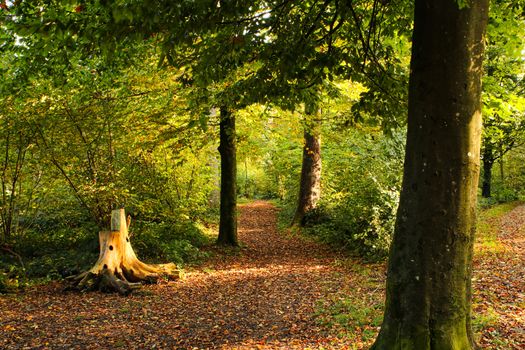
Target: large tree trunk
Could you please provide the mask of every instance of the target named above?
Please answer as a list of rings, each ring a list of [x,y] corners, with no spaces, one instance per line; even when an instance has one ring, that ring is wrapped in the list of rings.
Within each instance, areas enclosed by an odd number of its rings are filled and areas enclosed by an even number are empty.
[[[491,198],[492,173],[492,169],[494,164],[494,158],[492,145],[487,142],[484,147],[483,154],[483,171],[482,194],[483,198]]]
[[[236,142],[235,119],[234,115],[226,107],[221,107],[220,112],[220,142],[219,151],[221,158],[220,213],[219,233],[217,243],[223,245],[238,246],[237,233],[237,212],[236,208],[237,202],[237,193],[236,178],[237,174],[236,157]]]
[[[484,35],[487,21],[488,0],[469,1],[466,8],[459,9],[456,0],[416,0],[409,94],[408,129],[403,184],[388,269],[386,306],[382,328],[372,349],[435,350],[461,350],[474,348],[471,332],[470,317],[472,250],[475,230],[481,125],[481,111],[480,100]]]
[[[112,210],[111,225],[111,231],[100,231],[99,236],[100,252],[98,260],[90,270],[68,278],[71,283],[70,288],[80,290],[98,290],[108,292],[117,292],[125,295],[129,293],[140,286],[140,282],[152,283],[161,278],[166,277],[170,279],[175,279],[179,278],[179,272],[174,263],[153,265],[143,263],[137,257],[131,245],[128,229],[129,223],[126,218],[124,209]]]
[[[321,183],[321,171],[322,167],[321,156],[321,138],[320,134],[321,128],[321,121],[317,112],[317,106],[307,104],[305,107],[305,121],[304,140],[301,175],[298,200],[296,212],[292,221],[292,225],[304,226],[304,222],[305,214],[309,211],[315,208],[320,197]]]

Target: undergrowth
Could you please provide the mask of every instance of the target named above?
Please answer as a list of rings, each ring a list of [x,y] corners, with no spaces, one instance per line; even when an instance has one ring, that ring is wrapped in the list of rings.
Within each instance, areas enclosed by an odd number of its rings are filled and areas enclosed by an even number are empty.
[[[350,349],[359,349],[368,348],[373,342],[381,326],[384,304],[384,291],[385,279],[383,273],[385,267],[381,264],[361,264],[354,259],[336,261],[337,266],[345,270],[348,278],[344,286],[336,293],[318,303],[315,315],[318,319],[320,325],[336,331],[339,337],[344,338],[350,344]],[[474,253],[478,256],[485,254],[497,254],[504,249],[497,236],[500,225],[500,219],[523,202],[510,202],[480,208],[478,216],[477,235]],[[508,340],[501,334],[497,333],[495,325],[498,324],[500,316],[493,306],[489,306],[483,312],[473,313],[472,326],[475,335],[479,339],[482,333],[490,332],[492,339],[492,344],[507,348]],[[474,299],[472,308],[477,310],[476,303],[486,303],[486,301]],[[286,220],[288,213],[284,211],[282,220]]]
[[[56,227],[52,230],[48,231],[31,230],[27,231],[11,240],[0,253],[0,293],[15,292],[31,285],[45,283],[53,280],[57,280],[79,273],[88,269],[96,262],[99,253],[98,230],[96,226],[85,223],[77,227]],[[180,266],[201,261],[206,257],[207,253],[199,249],[211,242],[208,232],[208,228],[202,224],[183,220],[143,221],[138,220],[132,223],[130,230],[132,245],[139,258],[146,262],[173,262]]]
[[[476,254],[480,255],[485,254],[494,254],[502,252],[504,248],[497,238],[498,230],[500,226],[499,221],[502,217],[516,207],[524,203],[517,201],[512,201],[514,202],[503,203],[480,208],[478,216],[475,249]]]

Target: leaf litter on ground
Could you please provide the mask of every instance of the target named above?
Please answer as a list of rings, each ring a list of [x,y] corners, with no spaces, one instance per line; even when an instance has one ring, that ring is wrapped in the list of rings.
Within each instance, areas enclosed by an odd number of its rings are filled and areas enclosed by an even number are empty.
[[[109,294],[63,292],[61,283],[52,283],[17,294],[0,297],[0,349],[83,349],[88,348],[115,349],[367,349],[372,343],[380,327],[384,297],[385,264],[366,264],[297,234],[279,233],[277,229],[277,209],[267,202],[257,201],[240,206],[239,235],[243,247],[238,251],[222,251],[216,247],[212,258],[203,264],[187,271],[183,280],[146,286],[140,291],[127,297]],[[474,286],[474,324],[482,348],[517,349],[525,343],[523,327],[523,293],[525,206],[519,206],[502,218],[497,238],[506,248],[496,254],[480,254],[475,257]]]

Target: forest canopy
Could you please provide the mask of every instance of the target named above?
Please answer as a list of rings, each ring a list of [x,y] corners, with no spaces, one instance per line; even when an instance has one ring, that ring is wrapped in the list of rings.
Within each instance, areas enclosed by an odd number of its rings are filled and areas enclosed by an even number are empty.
[[[364,263],[388,263],[385,318],[374,349],[394,349],[387,344],[408,344],[406,349],[470,349],[474,342],[470,323],[472,259],[477,211],[525,198],[525,4],[521,1],[460,1],[442,1],[317,0],[77,1],[21,1],[0,1],[0,184],[0,292],[22,292],[32,286],[69,278],[75,288],[131,293],[138,282],[152,283],[182,275],[180,271],[204,264],[222,254],[243,254],[251,247],[240,238],[243,202],[268,201],[279,207],[281,233],[306,237]],[[422,310],[404,309],[411,299],[425,306]],[[105,253],[123,255],[106,261]]]

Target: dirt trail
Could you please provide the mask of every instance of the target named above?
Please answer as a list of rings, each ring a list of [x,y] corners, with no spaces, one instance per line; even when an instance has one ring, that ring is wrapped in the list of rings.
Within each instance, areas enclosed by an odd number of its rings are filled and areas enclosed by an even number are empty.
[[[367,349],[374,339],[381,321],[385,264],[363,265],[353,260],[343,258],[324,246],[299,237],[283,235],[276,231],[276,208],[266,202],[260,201],[240,206],[239,233],[242,249],[234,254],[221,253],[203,265],[191,271],[180,281],[147,286],[139,293],[126,297],[96,293],[63,293],[61,284],[50,284],[18,295],[0,296],[0,349],[312,349]],[[481,336],[480,343],[484,349],[522,349],[525,342],[524,286],[525,256],[525,206],[519,206],[494,224],[500,227],[498,239],[503,248],[490,253],[476,254],[474,261],[474,309],[476,316],[474,327]],[[321,326],[320,319],[331,322],[331,327]],[[324,309],[321,316],[315,316],[322,302]],[[337,316],[344,309],[347,314]]]
[[[339,290],[344,282],[344,276],[334,265],[337,255],[321,245],[295,237],[286,237],[276,232],[276,207],[261,201],[241,206],[239,237],[243,247],[240,253],[212,260],[197,270],[189,272],[183,280],[171,283],[148,286],[140,293],[127,297],[95,293],[81,294],[60,292],[60,285],[51,285],[14,297],[0,299],[0,335],[0,348],[13,349],[35,348],[70,349],[111,349],[120,347],[128,349],[210,349],[214,348],[233,349],[273,348],[292,349],[317,348],[328,345],[329,339],[314,315],[318,301]]]
[[[525,279],[524,275],[525,267],[525,205],[519,205],[493,224],[499,227],[497,234],[497,242],[490,253],[478,254],[474,257],[473,300],[473,310],[478,315],[483,315],[479,324],[474,326],[482,331],[480,342],[483,348],[498,349],[525,349]],[[498,339],[505,338],[505,343],[501,344]]]

